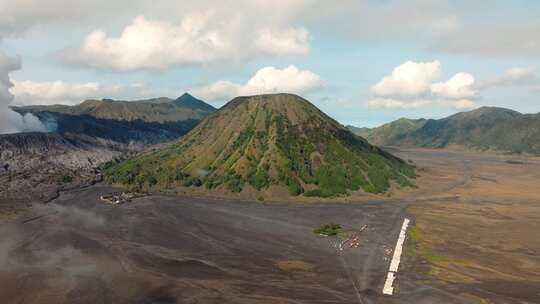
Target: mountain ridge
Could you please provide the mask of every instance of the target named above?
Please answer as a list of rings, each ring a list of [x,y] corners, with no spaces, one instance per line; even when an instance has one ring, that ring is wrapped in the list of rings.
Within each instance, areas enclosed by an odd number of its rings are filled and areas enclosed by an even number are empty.
[[[88,99],[76,105],[58,105],[11,107],[16,111],[23,114],[29,112],[35,115],[46,112],[57,113],[68,115],[86,115],[101,119],[121,120],[130,121],[141,120],[145,122],[157,122],[159,123],[192,119],[201,119],[210,113],[216,110],[214,107],[186,93],[174,100],[166,97],[132,101],[105,99]]]
[[[97,100],[86,100],[74,106],[60,105],[19,107],[13,107],[14,110],[22,114],[29,112],[37,117],[53,131],[62,134],[69,134],[115,142],[121,145],[140,145],[155,144],[173,140],[183,135],[195,127],[202,119],[217,110],[201,100],[197,99],[186,93],[175,100],[164,97],[132,101],[127,101],[107,99]]]
[[[511,153],[521,153],[540,154],[540,114],[523,114],[514,110],[498,107],[483,107],[470,111],[457,113],[441,119],[423,119],[417,120],[405,119],[411,124],[411,128],[405,128],[401,119],[383,125],[379,127],[363,131],[365,136],[371,143],[384,146],[415,146],[420,147],[443,148],[451,146],[462,146],[466,148],[478,150],[492,150]]]

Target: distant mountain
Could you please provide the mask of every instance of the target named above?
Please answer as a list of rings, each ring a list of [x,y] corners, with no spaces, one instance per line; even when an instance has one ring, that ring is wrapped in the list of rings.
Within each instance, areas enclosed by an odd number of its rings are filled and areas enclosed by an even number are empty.
[[[13,107],[15,111],[23,114],[29,112],[36,116],[47,125],[53,125],[57,133],[64,134],[71,134],[114,142],[120,145],[141,145],[154,144],[173,140],[185,134],[192,129],[205,117],[214,112],[215,108],[187,94],[183,94],[179,99],[159,98],[134,101],[118,101],[109,99],[97,100],[87,100],[78,105],[72,106],[59,105],[45,106]]]
[[[411,185],[411,180],[415,175],[412,167],[400,159],[369,144],[363,139],[356,136],[301,97],[289,94],[271,94],[236,98],[208,117],[177,143],[153,153],[144,154],[121,163],[112,165],[105,170],[109,181],[128,185],[136,189],[159,190],[181,186],[203,186],[207,189],[223,189],[238,193],[249,186],[257,190],[264,190],[271,186],[286,187],[291,195],[324,196],[334,196],[360,189],[369,192],[379,193],[388,190],[392,181],[402,186]]]
[[[436,120],[413,120],[401,119],[370,130],[366,137],[371,143],[379,145],[393,145],[441,148],[452,146],[461,146],[473,149],[486,150],[495,150],[504,152],[540,154],[540,114],[522,114],[512,110],[495,107],[483,107],[469,112],[461,112],[445,118]]]
[[[217,111],[215,110],[217,109],[212,106],[201,100],[194,97],[188,93],[184,93],[183,95],[179,97],[174,101],[176,105],[180,106],[205,112],[212,112]]]
[[[375,145],[388,145],[388,143],[394,143],[400,141],[410,133],[422,127],[426,123],[426,119],[419,119],[415,120],[411,119],[401,118],[393,122],[381,126],[377,128],[358,128],[350,126],[348,128],[357,135],[366,138],[371,143]]]
[[[347,125],[346,128],[350,130],[353,133],[359,136],[366,138],[369,134],[372,129],[371,128],[363,127],[356,127],[351,125]]]
[[[134,101],[125,101],[108,99],[98,100],[87,100],[75,106],[58,105],[44,106],[13,107],[13,109],[19,112],[29,112],[36,114],[45,112],[79,116],[85,115],[100,119],[106,119],[124,121],[131,121],[156,122],[160,123],[167,122],[175,122],[187,120],[200,120],[216,110],[214,107],[186,93],[177,99],[173,100],[165,97],[152,99]]]

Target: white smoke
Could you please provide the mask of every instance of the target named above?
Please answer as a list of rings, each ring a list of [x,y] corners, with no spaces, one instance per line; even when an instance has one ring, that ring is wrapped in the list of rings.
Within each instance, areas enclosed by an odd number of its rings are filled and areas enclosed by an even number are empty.
[[[39,119],[33,115],[29,113],[22,115],[14,111],[9,107],[14,97],[9,90],[12,86],[9,76],[10,73],[21,68],[21,61],[19,57],[9,57],[0,49],[0,134],[24,132],[36,131],[39,132],[45,132],[48,130]]]

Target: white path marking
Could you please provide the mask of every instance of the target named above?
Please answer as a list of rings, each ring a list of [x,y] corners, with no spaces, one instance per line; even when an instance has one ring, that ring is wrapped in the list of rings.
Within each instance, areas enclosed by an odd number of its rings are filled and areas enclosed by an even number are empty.
[[[395,276],[398,270],[399,265],[402,252],[402,248],[405,240],[406,235],[406,231],[408,227],[410,220],[405,218],[395,247],[393,257],[389,269],[388,273],[383,289],[383,294],[392,295],[394,287],[393,288],[393,283],[395,279]]]

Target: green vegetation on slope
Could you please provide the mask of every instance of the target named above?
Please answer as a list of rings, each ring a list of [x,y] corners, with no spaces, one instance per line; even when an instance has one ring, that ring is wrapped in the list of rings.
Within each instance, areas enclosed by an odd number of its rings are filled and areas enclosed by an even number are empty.
[[[357,135],[366,138],[371,143],[375,145],[392,145],[404,139],[409,134],[420,128],[425,124],[427,120],[423,119],[412,120],[412,119],[401,118],[397,120],[379,127],[370,129],[366,128],[357,128],[349,126],[350,130]]]
[[[105,170],[108,181],[128,185],[138,190],[160,190],[182,186],[203,186],[208,189],[225,188],[232,192],[241,192],[247,184],[257,190],[263,190],[273,185],[286,186],[291,195],[330,197],[362,189],[367,192],[378,193],[386,191],[393,182],[401,186],[410,186],[415,175],[414,168],[401,160],[369,144],[361,138],[356,136],[300,97],[288,94],[277,94],[236,98],[220,110],[206,119],[179,142],[154,153],[145,154],[118,164],[112,164]]]
[[[388,146],[397,145],[442,148],[450,146],[463,146],[469,148],[483,150],[495,150],[513,153],[527,153],[540,155],[540,114],[524,114],[508,109],[493,107],[483,107],[472,111],[459,113],[442,119],[417,120],[401,119],[373,129],[354,129],[372,144]]]

